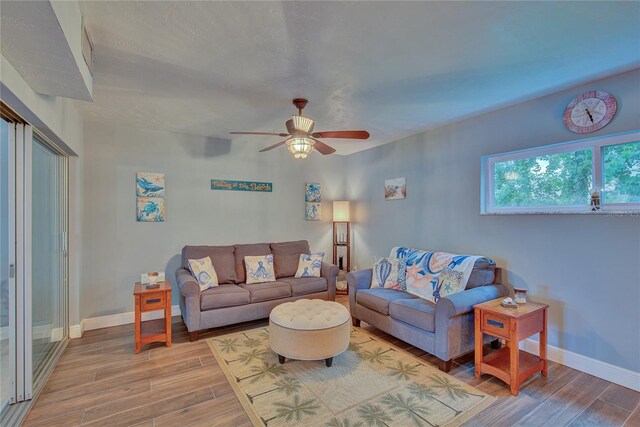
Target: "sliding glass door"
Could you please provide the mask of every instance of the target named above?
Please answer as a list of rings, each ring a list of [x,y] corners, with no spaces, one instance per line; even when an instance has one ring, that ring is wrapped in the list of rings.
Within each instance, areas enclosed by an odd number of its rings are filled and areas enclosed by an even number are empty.
[[[39,372],[58,343],[66,337],[66,294],[65,290],[66,268],[66,176],[65,169],[66,159],[34,135],[32,148],[31,173],[31,269],[32,362],[33,377],[37,378]]]
[[[67,250],[68,194],[68,158],[44,137],[14,114],[0,101],[0,425],[18,425],[29,407],[28,401],[34,398],[42,387],[68,340],[67,278],[68,274]]]
[[[10,162],[10,145],[9,138],[11,125],[5,119],[0,119],[0,412],[9,403],[10,397],[11,372],[10,351],[9,298],[10,281],[12,277],[13,261],[10,252],[14,242],[12,226],[10,228],[10,206],[14,205],[13,201],[10,201],[11,191],[10,179],[13,174],[12,162]]]

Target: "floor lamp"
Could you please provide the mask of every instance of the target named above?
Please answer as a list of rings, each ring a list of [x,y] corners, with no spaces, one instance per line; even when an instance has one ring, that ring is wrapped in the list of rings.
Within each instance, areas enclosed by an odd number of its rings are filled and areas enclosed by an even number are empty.
[[[333,201],[333,264],[338,265],[347,272],[350,271],[350,201]],[[338,255],[338,249],[343,247],[346,248],[346,261],[340,266]]]

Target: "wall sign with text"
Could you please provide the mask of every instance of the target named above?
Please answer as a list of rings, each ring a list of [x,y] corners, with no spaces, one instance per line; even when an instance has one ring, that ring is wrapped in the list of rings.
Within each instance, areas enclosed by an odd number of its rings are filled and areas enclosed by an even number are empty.
[[[231,180],[215,179],[211,179],[211,190],[241,191],[264,192],[272,192],[273,184],[268,182],[240,181]]]

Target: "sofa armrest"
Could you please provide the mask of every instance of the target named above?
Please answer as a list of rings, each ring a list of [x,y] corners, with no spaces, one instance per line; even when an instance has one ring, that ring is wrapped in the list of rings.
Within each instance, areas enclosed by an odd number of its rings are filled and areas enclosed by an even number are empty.
[[[361,270],[350,272],[346,275],[348,286],[351,292],[355,293],[356,290],[361,289],[366,289],[370,288],[372,272],[372,269],[365,269]]]
[[[478,287],[449,295],[438,300],[436,307],[436,317],[443,317],[449,319],[463,314],[472,312],[474,305],[478,304],[498,298],[507,295],[508,291],[506,287],[500,284],[496,284]]]
[[[327,281],[328,291],[328,299],[331,301],[335,301],[336,289],[336,284],[337,278],[339,271],[338,266],[324,262],[322,262],[321,271],[321,277],[325,277]]]
[[[371,279],[372,273],[372,269],[364,269],[350,272],[346,275],[348,285],[349,303],[349,307],[351,314],[352,318],[358,320],[355,316],[356,310],[356,295],[359,289],[366,289],[370,288]]]
[[[187,297],[195,296],[199,297],[200,293],[200,287],[197,281],[190,271],[184,268],[179,268],[176,272],[176,280],[182,296]]]
[[[438,300],[435,311],[435,351],[434,355],[442,360],[447,361],[473,350],[475,341],[474,332],[474,322],[473,305],[495,299],[508,294],[508,290],[505,286],[499,284],[482,286],[467,290],[444,297]],[[483,337],[483,342],[487,343],[496,338],[487,335]]]
[[[190,271],[184,268],[178,268],[176,271],[176,280],[181,294],[180,303],[180,308],[182,316],[188,331],[191,332],[197,332],[200,328],[200,286]]]

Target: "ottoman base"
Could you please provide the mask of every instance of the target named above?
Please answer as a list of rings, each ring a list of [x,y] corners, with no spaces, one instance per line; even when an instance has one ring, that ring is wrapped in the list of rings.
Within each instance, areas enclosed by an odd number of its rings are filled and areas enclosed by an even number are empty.
[[[327,367],[331,367],[332,365],[333,357],[331,357],[324,360]],[[280,364],[284,364],[287,358],[281,355],[278,355],[278,359]]]
[[[325,329],[309,330],[300,330],[283,327],[271,321],[269,327],[270,345],[272,349],[279,357],[280,363],[284,363],[285,358],[301,360],[326,360],[327,366],[331,366],[332,361],[328,360],[342,353],[348,348],[350,336],[350,325],[348,320],[337,326]]]

